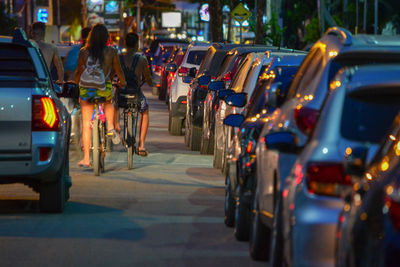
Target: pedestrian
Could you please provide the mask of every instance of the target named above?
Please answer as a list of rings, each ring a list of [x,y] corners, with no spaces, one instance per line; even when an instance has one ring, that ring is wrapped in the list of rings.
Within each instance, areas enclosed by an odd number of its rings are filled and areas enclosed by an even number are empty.
[[[144,157],[148,155],[148,152],[145,147],[145,141],[149,124],[149,113],[148,102],[141,89],[142,79],[144,77],[146,82],[153,88],[153,84],[147,59],[143,56],[137,53],[138,51],[139,39],[137,34],[133,33],[128,33],[125,39],[126,53],[120,56],[121,65],[127,80],[127,89],[136,89],[134,88],[128,88],[137,86],[139,97],[140,102],[139,111],[141,113],[141,117],[139,125],[139,131],[140,135],[139,145],[137,149],[137,154]],[[116,129],[120,130],[119,120],[119,116],[118,107],[116,107],[116,120]]]
[[[65,61],[64,68],[66,75],[68,80],[72,80],[74,79],[74,75],[77,67],[78,58],[80,49],[86,45],[86,41],[91,29],[92,28],[86,27],[81,29],[81,44],[79,45],[73,46],[68,53]]]
[[[113,93],[111,79],[116,74],[119,80],[118,85],[124,88],[126,84],[125,79],[116,50],[106,45],[109,38],[109,34],[107,29],[103,23],[94,25],[89,34],[86,45],[80,49],[78,60],[78,64],[75,75],[75,83],[79,84],[80,96],[80,102],[82,117],[82,125],[83,145],[84,157],[77,165],[84,167],[90,167],[90,157],[91,133],[90,124],[94,109],[94,104],[87,101],[96,96],[105,98],[104,109],[108,130],[107,135],[111,137],[114,144],[118,144],[121,141],[119,135],[114,128],[114,108],[112,103]]]
[[[59,54],[56,46],[52,44],[47,43],[44,41],[45,37],[46,25],[42,22],[34,22],[31,27],[31,34],[33,39],[38,46],[41,52],[49,71],[51,70],[51,64],[53,63],[57,70],[58,79],[55,83],[62,84],[64,79],[64,73],[63,64]]]

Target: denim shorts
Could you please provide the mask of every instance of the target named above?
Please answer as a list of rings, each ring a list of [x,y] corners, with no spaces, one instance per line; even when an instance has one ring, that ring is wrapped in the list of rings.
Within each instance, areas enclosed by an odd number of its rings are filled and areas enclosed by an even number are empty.
[[[139,107],[138,111],[141,113],[146,112],[144,111],[148,110],[148,102],[141,89],[139,92]],[[113,103],[115,108],[118,108],[118,100],[117,93],[114,94]],[[116,89],[117,90],[120,88]]]

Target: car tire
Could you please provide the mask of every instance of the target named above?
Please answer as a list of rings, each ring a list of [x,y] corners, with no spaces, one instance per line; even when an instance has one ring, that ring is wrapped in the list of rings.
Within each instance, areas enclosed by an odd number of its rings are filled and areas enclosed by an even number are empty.
[[[239,196],[239,200],[236,204],[235,217],[235,225],[234,232],[235,236],[238,241],[248,241],[249,239],[250,232],[251,216],[250,206],[248,202],[247,203],[243,196]]]
[[[190,132],[188,124],[188,121],[186,117],[185,122],[185,130],[184,141],[186,146],[189,147],[190,141]]]
[[[231,189],[231,185],[230,178],[228,177],[226,178],[225,195],[224,215],[224,221],[225,225],[229,227],[233,227],[235,222],[235,200],[232,193]]]
[[[182,119],[178,117],[175,117],[171,116],[171,123],[170,130],[170,134],[174,136],[181,136],[182,134]]]
[[[281,198],[279,198],[276,204],[274,218],[273,227],[271,235],[270,251],[269,256],[270,254],[270,266],[273,267],[280,267],[284,266],[283,262],[283,234],[282,207],[282,202]]]
[[[55,173],[56,178],[54,182],[44,183],[40,184],[40,192],[39,190],[40,195],[39,204],[41,212],[50,212],[59,213],[63,212],[67,198],[69,197],[69,189],[66,184],[66,179],[67,179],[66,175],[68,175],[69,161],[69,155],[67,154],[66,159],[63,163],[60,169]]]
[[[253,214],[250,235],[250,239],[249,246],[251,258],[258,261],[269,261],[269,254],[270,248],[269,248],[271,236],[271,230],[263,224],[260,217],[259,211],[256,208],[256,212]]]
[[[190,144],[190,149],[193,151],[198,151],[200,150],[201,136],[201,128],[193,125],[192,126],[190,130],[190,141],[189,146]]]

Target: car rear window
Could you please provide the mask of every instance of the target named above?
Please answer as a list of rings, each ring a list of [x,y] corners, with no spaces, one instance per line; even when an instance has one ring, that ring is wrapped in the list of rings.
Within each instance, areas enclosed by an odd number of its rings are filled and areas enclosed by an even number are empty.
[[[208,51],[205,50],[201,51],[190,51],[187,58],[187,63],[190,64],[196,65],[200,65],[205,56],[207,52]]]
[[[378,103],[370,101],[365,101],[347,96],[344,103],[341,124],[341,134],[344,138],[360,142],[367,142],[378,143],[389,129],[395,117],[400,112],[400,104],[395,104],[393,103],[389,104],[381,102]]]
[[[14,76],[33,77],[37,78],[37,74],[30,56],[28,52],[26,47],[19,45],[7,43],[0,43],[0,76]]]
[[[214,76],[218,76],[219,73],[221,69],[221,64],[227,52],[228,51],[217,51],[214,55],[206,71],[208,75]]]

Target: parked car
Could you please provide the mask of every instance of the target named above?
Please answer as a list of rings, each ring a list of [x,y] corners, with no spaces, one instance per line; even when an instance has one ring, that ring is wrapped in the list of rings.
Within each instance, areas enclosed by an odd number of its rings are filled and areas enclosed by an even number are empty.
[[[188,145],[191,150],[200,150],[201,132],[203,121],[203,112],[204,102],[207,92],[207,87],[210,81],[216,79],[220,71],[222,62],[227,52],[238,45],[234,44],[223,44],[215,43],[208,48],[207,53],[199,68],[196,78],[191,81],[187,97],[187,105],[185,121],[185,144]]]
[[[344,166],[344,175],[349,176],[353,184],[351,193],[345,197],[345,204],[337,219],[338,225],[336,229],[336,266],[399,266],[398,256],[400,252],[400,219],[399,215],[400,199],[399,161],[400,151],[400,115],[398,114],[393,123],[390,131],[386,132],[377,153],[365,142],[359,146],[353,146],[347,151]],[[362,83],[363,90],[358,90],[356,97],[366,102],[362,105],[374,106],[372,110],[362,116],[362,120],[368,126],[363,133],[363,139],[372,138],[376,142],[385,129],[395,110],[399,110],[400,96],[400,66],[378,66],[356,70],[369,76],[367,80],[376,80],[370,83]],[[385,116],[381,111],[376,112],[377,109],[388,110],[391,116]],[[352,118],[355,109],[352,108]],[[381,80],[383,74],[385,78]]]
[[[253,185],[254,183],[254,172],[256,167],[254,153],[255,147],[263,124],[273,110],[278,107],[283,103],[288,87],[306,54],[303,52],[299,53],[271,53],[273,57],[267,68],[260,74],[258,85],[253,93],[249,98],[248,104],[241,108],[236,109],[235,114],[229,115],[225,121],[229,120],[229,116],[236,122],[246,121],[240,125],[240,129],[233,128],[232,135],[232,141],[227,147],[227,154],[226,158],[228,162],[226,179],[225,208],[225,224],[235,226],[235,235],[238,240],[248,240],[251,220],[251,204],[254,197]],[[234,95],[227,97],[226,102],[235,103],[231,99]],[[229,126],[238,127],[238,123]]]
[[[395,37],[360,35],[353,36],[345,30],[338,28],[331,28],[325,34],[312,48],[300,67],[289,89],[286,101],[281,107],[275,110],[269,122],[264,125],[256,150],[257,167],[256,178],[256,194],[252,209],[256,211],[252,224],[254,234],[260,231],[266,233],[262,235],[250,235],[251,254],[254,259],[267,259],[270,254],[261,248],[270,245],[270,233],[274,229],[273,224],[280,224],[274,214],[279,211],[280,199],[286,183],[285,179],[289,174],[302,149],[306,146],[318,120],[320,112],[325,102],[331,80],[340,68],[348,66],[364,65],[381,63],[385,64],[399,61],[400,51],[400,37]],[[285,258],[289,265],[294,264],[298,266],[307,265],[312,266],[313,262],[332,264],[333,251],[329,245],[320,246],[319,240],[309,239],[306,247],[303,239],[294,238],[287,248],[292,250],[292,253],[285,253]],[[286,150],[274,150],[265,145],[265,136],[269,133],[280,131],[287,131],[292,132],[296,135],[297,141],[298,153],[290,153]],[[303,249],[318,247],[318,253],[307,254]],[[318,226],[314,224],[315,232],[318,232]],[[293,237],[301,233],[297,232],[289,236]],[[300,221],[296,221],[297,225],[300,225]],[[299,216],[299,220],[305,218]],[[296,230],[302,228],[291,228]]]
[[[0,37],[0,141],[0,183],[4,184],[13,183],[22,183],[28,186],[40,194],[39,202],[41,211],[50,212],[62,212],[69,197],[69,189],[71,182],[69,175],[69,139],[71,122],[69,114],[55,93],[61,93],[61,88],[53,83],[46,65],[38,47],[32,42],[28,40],[22,29],[16,29],[13,37]]]
[[[202,130],[200,146],[200,153],[205,154],[214,154],[214,140],[215,118],[215,113],[218,109],[219,105],[221,101],[217,96],[216,91],[208,90],[207,95],[205,98]],[[214,81],[223,81],[224,85],[223,89],[228,89],[230,85],[232,79],[235,75],[241,62],[242,62],[249,53],[256,52],[264,52],[270,47],[262,46],[249,46],[245,45],[234,48],[227,53],[222,63],[220,74]]]
[[[175,47],[173,51],[171,53],[168,59],[166,60],[165,65],[162,66],[161,75],[161,80],[159,90],[159,94],[158,96],[159,100],[165,100],[167,97],[168,92],[168,88],[171,82],[175,75],[175,69],[173,68],[167,68],[168,64],[174,63],[177,67],[178,66],[182,63],[183,57],[186,51],[186,47]]]
[[[192,75],[195,75],[194,71],[197,71],[206,54],[209,44],[197,43],[189,45],[180,67],[176,66],[177,69],[175,74],[175,78],[172,83],[170,90],[170,93],[168,98],[169,102],[169,132],[173,135],[181,135],[182,133],[183,120],[184,120],[186,113],[187,100],[187,96],[189,88],[189,84],[184,82],[185,77],[192,72]]]

